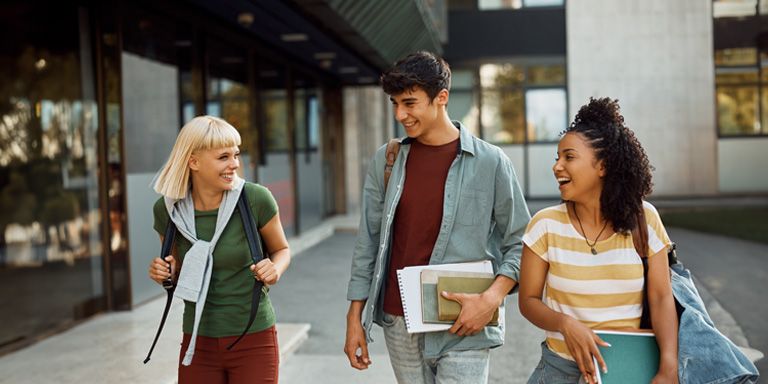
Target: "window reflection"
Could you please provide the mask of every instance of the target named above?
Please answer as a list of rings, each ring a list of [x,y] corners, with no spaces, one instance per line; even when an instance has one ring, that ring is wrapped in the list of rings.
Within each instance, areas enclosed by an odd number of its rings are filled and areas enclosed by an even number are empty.
[[[736,48],[719,49],[715,51],[715,66],[746,66],[755,65],[757,61],[757,49],[754,47],[740,47]]]
[[[460,69],[453,69],[451,77],[451,85],[449,101],[447,108],[448,114],[451,119],[461,121],[464,126],[474,135],[479,136],[479,111],[478,98],[475,92],[474,88],[476,72],[474,70]]]
[[[242,141],[240,148],[242,162],[238,172],[248,180],[255,180],[253,154],[257,152],[256,131],[252,123],[252,112],[250,106],[250,95],[248,85],[248,65],[247,50],[216,40],[209,40],[207,55],[208,64],[206,114],[221,117],[235,127],[240,133]]]
[[[718,123],[721,135],[751,135],[760,133],[760,127],[757,117],[757,104],[758,100],[756,87],[737,87],[719,86],[717,89],[717,101]]]
[[[475,95],[471,90],[465,91],[457,90],[450,93],[449,103],[447,107],[448,113],[451,119],[460,121],[465,127],[467,129],[475,135],[479,134],[478,124],[479,112]]]
[[[510,9],[516,9],[532,7],[543,7],[564,6],[564,0],[478,0],[478,8],[481,10]]]
[[[538,90],[528,90],[526,93],[526,120],[528,131],[528,139],[531,141],[551,141],[556,140],[559,135],[565,128],[567,124],[566,95],[564,89],[542,89]]]
[[[256,58],[261,67],[257,71],[257,86],[261,108],[259,112],[259,131],[263,133],[264,141],[264,150],[263,160],[258,168],[259,182],[271,191],[278,203],[280,218],[287,236],[295,235],[296,227],[295,212],[296,208],[295,191],[295,183],[293,179],[291,167],[291,138],[289,130],[289,105],[287,77],[285,68],[269,62],[262,58]]]
[[[96,148],[98,113],[94,97],[94,74],[91,62],[81,62],[81,57],[92,57],[89,37],[87,12],[71,5],[52,3],[43,5],[32,2],[22,5],[4,4],[0,19],[4,35],[18,38],[5,39],[0,52],[0,108],[0,238],[0,311],[3,315],[3,326],[0,330],[0,346],[23,339],[102,309],[103,293],[99,228],[100,218],[97,182],[98,165]]]
[[[524,137],[525,127],[525,119],[523,99],[523,90],[503,90],[499,91],[487,90],[482,91],[482,108],[481,121],[483,126],[484,138],[491,143],[498,144],[523,143],[525,139]]]
[[[713,15],[715,18],[726,17],[740,17],[754,15],[756,14],[758,0],[713,0]]]
[[[479,67],[480,93],[480,123],[484,139],[495,144],[521,144],[527,142],[550,141],[556,139],[558,134],[566,128],[566,111],[565,66],[561,63],[538,63],[519,62],[515,63],[502,63],[484,64]],[[471,115],[471,109],[465,111]]]
[[[480,66],[480,78],[481,86],[485,88],[492,87],[500,87],[517,86],[522,85],[525,80],[525,68],[521,66],[507,63],[508,64],[485,64]]]

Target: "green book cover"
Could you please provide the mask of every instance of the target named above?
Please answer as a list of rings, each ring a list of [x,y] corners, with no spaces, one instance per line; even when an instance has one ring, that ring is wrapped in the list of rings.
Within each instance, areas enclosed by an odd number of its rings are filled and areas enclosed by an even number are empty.
[[[438,320],[443,321],[455,321],[461,310],[460,304],[454,301],[443,298],[439,293],[444,291],[454,293],[482,293],[492,285],[494,281],[493,275],[484,277],[474,276],[439,276],[436,287],[436,291],[438,315]],[[497,308],[489,325],[498,325],[498,308]]]
[[[438,316],[438,303],[439,291],[437,288],[438,278],[446,276],[486,278],[490,278],[492,282],[494,277],[493,273],[477,272],[471,272],[424,269],[420,274],[422,309],[422,321],[425,323],[433,323],[452,324],[456,319],[440,320]],[[494,317],[494,321],[498,320]]]
[[[654,333],[631,332],[595,331],[598,336],[612,346],[610,347],[598,347],[607,367],[607,373],[602,373],[598,366],[596,371],[600,372],[598,383],[605,384],[619,383],[624,384],[649,384],[658,371],[660,354]]]

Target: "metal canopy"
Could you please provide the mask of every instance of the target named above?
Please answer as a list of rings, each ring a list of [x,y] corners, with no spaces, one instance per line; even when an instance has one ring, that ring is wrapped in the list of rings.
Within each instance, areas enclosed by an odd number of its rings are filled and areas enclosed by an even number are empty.
[[[429,5],[423,0],[293,0],[296,5],[360,54],[380,69],[388,67],[398,59],[416,50],[426,50],[442,54],[442,44],[445,40],[447,15],[444,0],[431,0]]]

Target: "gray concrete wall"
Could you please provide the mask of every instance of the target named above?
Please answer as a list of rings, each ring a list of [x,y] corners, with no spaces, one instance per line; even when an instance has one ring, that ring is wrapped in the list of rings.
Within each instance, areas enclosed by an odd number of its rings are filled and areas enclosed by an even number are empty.
[[[346,167],[347,213],[352,214],[359,212],[361,200],[361,192],[370,159],[377,149],[393,136],[393,117],[388,96],[377,86],[370,86],[366,87],[348,87],[343,90],[344,131]]]
[[[590,96],[606,96],[619,99],[626,122],[637,134],[656,169],[654,173],[655,195],[705,195],[718,193],[717,148],[715,113],[711,2],[698,0],[631,0],[625,1],[603,0],[567,1],[567,52],[569,104],[569,114],[571,119]]]

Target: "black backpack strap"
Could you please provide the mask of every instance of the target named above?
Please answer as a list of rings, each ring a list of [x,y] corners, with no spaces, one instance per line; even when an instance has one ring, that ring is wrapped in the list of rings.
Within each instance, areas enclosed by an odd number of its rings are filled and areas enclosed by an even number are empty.
[[[148,354],[144,361],[144,365],[149,361],[165,323],[170,309],[175,288],[175,282],[172,276],[162,282],[162,286],[166,290],[167,298],[160,324]],[[173,221],[169,218],[164,237],[161,249],[161,257],[164,258],[172,253],[172,248],[177,229]]]
[[[264,258],[264,254],[261,247],[261,240],[257,229],[253,219],[253,214],[247,200],[245,190],[244,186],[238,202],[238,207],[247,239],[253,263],[256,264]],[[263,282],[253,278],[254,283],[252,294],[252,301],[250,314],[248,322],[242,333],[234,342],[227,346],[227,350],[231,350],[245,335],[250,328],[254,321],[259,307]]]

